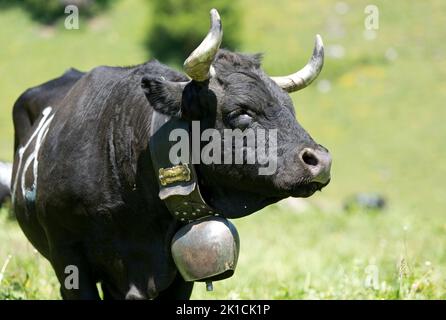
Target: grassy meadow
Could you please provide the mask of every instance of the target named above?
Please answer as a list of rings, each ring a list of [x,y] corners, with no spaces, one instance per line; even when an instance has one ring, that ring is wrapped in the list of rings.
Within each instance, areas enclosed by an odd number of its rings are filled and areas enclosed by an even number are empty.
[[[333,156],[332,181],[324,191],[304,200],[285,200],[248,217],[234,221],[241,237],[241,249],[238,267],[232,279],[214,283],[214,292],[208,293],[200,282],[194,287],[193,299],[446,299],[446,187],[441,183],[446,174],[446,127],[443,123],[446,118],[446,1],[395,1],[373,0],[379,11],[379,30],[366,31],[364,9],[371,1],[295,1],[287,0],[265,1],[241,0],[242,20],[240,52],[264,52],[264,69],[271,75],[291,73],[305,64],[311,52],[315,33],[321,33],[327,53],[324,70],[312,86],[292,95],[300,122],[318,142],[329,148]],[[29,15],[19,8],[0,9],[0,160],[12,161],[13,135],[11,112],[14,101],[25,89],[58,76],[71,66],[84,71],[98,65],[129,65],[143,62],[151,57],[143,45],[151,20],[156,18],[148,0],[118,0],[110,9],[90,20],[80,20],[80,30],[65,31],[62,20],[53,26],[44,26],[30,19]],[[7,210],[0,211],[0,280],[0,299],[60,299],[57,281],[47,261],[40,256],[26,240],[15,221],[7,218]],[[358,192],[381,193],[389,203],[384,211],[355,210],[347,213],[343,209],[344,200]],[[205,11],[199,19],[209,19]]]

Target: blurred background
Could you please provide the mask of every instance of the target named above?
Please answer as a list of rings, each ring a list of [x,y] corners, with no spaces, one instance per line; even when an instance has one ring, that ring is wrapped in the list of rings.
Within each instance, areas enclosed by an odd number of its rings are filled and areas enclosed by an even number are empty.
[[[142,63],[153,57],[180,70],[183,61],[208,31],[210,7],[215,7],[220,11],[224,28],[224,47],[248,53],[264,52],[263,68],[270,75],[288,74],[302,67],[311,54],[315,34],[320,33],[324,39],[326,56],[324,69],[318,79],[308,88],[292,95],[299,121],[317,141],[330,149],[333,157],[332,182],[324,191],[308,199],[287,199],[248,217],[235,221],[241,237],[241,252],[237,271],[231,279],[214,283],[215,291],[208,293],[200,282],[195,286],[193,298],[268,299],[349,299],[372,298],[382,299],[446,298],[446,188],[442,183],[446,173],[446,127],[443,123],[446,119],[446,1],[326,0],[313,1],[147,0],[0,0],[0,160],[12,163],[13,145],[12,106],[23,90],[59,76],[71,66],[86,71],[98,65],[132,65]],[[50,266],[30,245],[9,213],[6,205],[0,212],[0,299],[42,299],[59,298],[57,281]],[[79,7],[79,29],[66,30],[64,6],[74,3]]]

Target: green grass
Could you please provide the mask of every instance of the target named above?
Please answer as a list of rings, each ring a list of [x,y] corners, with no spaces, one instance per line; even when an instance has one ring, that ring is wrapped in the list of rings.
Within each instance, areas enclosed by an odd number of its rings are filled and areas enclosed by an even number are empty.
[[[215,292],[207,293],[203,284],[197,284],[192,298],[235,298],[298,299],[305,298],[352,299],[446,299],[446,189],[442,184],[446,172],[445,157],[446,128],[443,124],[446,114],[444,103],[446,99],[445,1],[372,1],[380,10],[380,27],[374,40],[364,39],[364,9],[368,1],[347,1],[350,10],[343,15],[335,11],[336,1],[265,1],[243,0],[242,52],[264,52],[264,70],[273,75],[292,72],[305,63],[311,51],[314,34],[321,33],[327,49],[337,43],[345,47],[345,56],[339,60],[327,56],[324,70],[319,79],[330,81],[331,90],[326,93],[319,92],[317,83],[293,96],[299,120],[315,139],[329,148],[333,156],[332,182],[323,192],[303,201],[286,201],[269,207],[249,217],[235,221],[241,237],[241,253],[236,273],[232,278],[214,284]],[[12,129],[10,113],[14,101],[24,89],[59,75],[70,66],[85,70],[100,64],[123,65],[140,63],[148,58],[143,46],[150,20],[156,17],[145,0],[121,0],[108,11],[89,22],[81,21],[81,31],[64,31],[60,22],[54,29],[43,28],[18,9],[0,11],[0,158],[10,161],[12,154]],[[49,265],[28,243],[16,223],[5,218],[6,214],[3,210],[0,214],[0,269],[9,254],[13,256],[0,285],[0,298],[59,299],[57,282]],[[342,211],[342,201],[357,191],[380,192],[387,197],[390,206],[383,212],[359,211],[349,214]],[[389,49],[397,52],[397,58],[391,61],[385,57]],[[366,284],[370,278],[379,280],[373,287]]]

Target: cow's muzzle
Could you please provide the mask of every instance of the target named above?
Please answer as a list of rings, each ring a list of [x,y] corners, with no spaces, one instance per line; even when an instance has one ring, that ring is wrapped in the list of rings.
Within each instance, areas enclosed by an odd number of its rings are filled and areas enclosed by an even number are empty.
[[[327,184],[330,180],[330,173],[332,160],[330,153],[326,149],[322,147],[316,148],[305,148],[299,152],[299,160],[306,170],[310,173],[311,177],[311,182],[319,183],[323,185]]]

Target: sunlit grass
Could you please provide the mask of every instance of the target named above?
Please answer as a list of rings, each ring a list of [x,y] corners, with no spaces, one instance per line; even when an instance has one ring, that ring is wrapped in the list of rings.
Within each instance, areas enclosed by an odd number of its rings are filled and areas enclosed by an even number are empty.
[[[32,246],[26,239],[15,220],[11,220],[7,218],[9,214],[4,208],[0,212],[0,241],[1,245],[0,256],[0,270],[10,255],[11,258],[4,271],[2,282],[0,284],[0,299],[55,299],[59,297],[57,281],[49,264]]]
[[[445,245],[441,242],[440,247],[433,247],[443,236],[444,230],[426,230],[426,227],[400,218],[403,213],[394,210],[381,213],[362,211],[351,214],[343,212],[334,212],[326,213],[314,208],[301,213],[293,213],[283,205],[276,205],[248,219],[242,220],[237,224],[241,238],[240,264],[236,273],[232,279],[214,285],[215,292],[207,293],[203,285],[196,285],[195,298],[232,298],[329,299],[363,299],[446,298],[446,285],[444,278]]]

